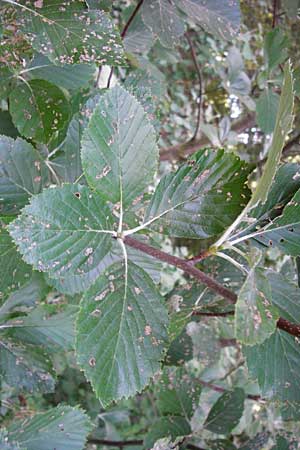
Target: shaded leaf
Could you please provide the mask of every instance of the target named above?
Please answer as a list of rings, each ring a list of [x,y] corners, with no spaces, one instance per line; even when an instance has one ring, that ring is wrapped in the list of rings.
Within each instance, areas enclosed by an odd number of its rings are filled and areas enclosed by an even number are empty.
[[[50,409],[46,412],[38,414],[22,422],[18,421],[10,426],[8,436],[11,441],[17,441],[22,445],[26,446],[28,450],[83,450],[87,436],[92,427],[89,418],[84,412],[77,408],[72,408],[68,406],[59,406]]]
[[[230,433],[233,428],[238,424],[241,417],[243,413],[244,407],[245,394],[243,389],[237,388],[232,391],[225,392],[217,401],[213,406],[209,413],[204,425],[205,428],[212,432],[219,434],[226,434]]]
[[[159,370],[162,351],[166,341],[167,335],[166,331],[167,315],[160,295],[149,276],[137,266],[129,262],[127,273],[123,263],[117,263],[109,267],[106,271],[83,296],[77,322],[77,341],[76,345],[79,365],[84,369],[87,378],[91,381],[97,396],[105,407],[115,400],[130,396],[142,390],[149,382],[151,377]]]
[[[24,208],[21,215],[9,226],[11,235],[17,244],[19,250],[22,254],[25,261],[33,265],[37,270],[49,272],[53,276],[58,277],[66,274],[85,273],[98,266],[100,262],[110,250],[112,227],[110,212],[103,200],[97,193],[92,193],[84,186],[74,184],[45,190],[39,195],[32,197],[31,203]]]
[[[29,65],[26,73],[29,79],[42,79],[68,90],[73,91],[88,88],[96,73],[96,64],[78,64],[58,66],[53,64],[48,58],[42,55],[36,55]]]
[[[31,144],[20,138],[14,140],[6,136],[0,136],[0,196],[1,200],[0,213],[6,215],[15,215],[24,205],[28,203],[30,196],[38,193],[46,186],[50,183],[49,171],[39,153]]]
[[[12,386],[20,391],[25,390],[30,392],[37,391],[44,393],[53,391],[55,386],[54,373],[51,362],[49,360],[47,355],[39,347],[27,345],[25,346],[19,342],[15,342],[14,340],[1,338],[0,345],[0,374],[8,385]]]
[[[276,119],[277,112],[279,104],[279,98],[278,94],[274,93],[270,87],[261,93],[261,94],[256,104],[256,117],[257,123],[260,128],[264,133],[268,134],[272,133],[275,127]]]
[[[207,149],[199,151],[190,158],[186,164],[182,164],[178,170],[163,177],[156,189],[146,213],[144,226],[148,225],[152,229],[172,236],[202,239],[220,234],[226,227],[230,225],[245,205],[249,195],[249,191],[246,185],[248,172],[247,166],[236,157],[221,150],[216,152]]]
[[[173,440],[180,436],[186,436],[191,433],[191,429],[188,421],[184,417],[172,416],[162,417],[152,425],[145,438],[144,443],[145,448],[152,448],[153,445],[157,440],[166,436],[170,436],[172,440]]]
[[[277,66],[285,61],[288,55],[288,40],[286,36],[283,31],[279,28],[275,28],[267,33],[265,39],[264,45],[264,49],[269,71],[270,71],[277,67]]]
[[[123,40],[125,50],[130,53],[137,53],[139,54],[148,53],[154,44],[155,42],[155,37],[149,28],[147,27],[142,19],[141,15],[137,14],[132,21],[129,28],[126,33]],[[125,17],[126,23],[130,15],[133,11],[134,7],[133,5],[125,10]]]
[[[236,338],[245,345],[253,345],[262,342],[275,332],[277,320],[279,319],[279,313],[272,303],[272,295],[270,283],[263,268],[257,267],[253,267],[250,271],[244,284],[239,292],[235,310],[235,330]]]
[[[63,180],[67,182],[75,182],[82,174],[82,167],[80,154],[81,142],[82,135],[84,127],[79,115],[75,115],[69,124],[68,129],[65,140],[60,147],[60,149],[63,153],[51,160],[51,164],[52,163],[57,174],[62,177]],[[81,177],[81,185],[83,181]]]
[[[180,16],[179,16],[175,6],[167,0],[148,0],[142,4],[142,14],[143,20],[146,25],[151,31],[153,35],[158,37],[162,45],[171,49],[176,44],[184,32],[184,24]]]
[[[62,90],[53,84],[43,80],[32,80],[28,82],[20,84],[12,91],[9,98],[10,102],[10,111],[14,124],[21,134],[27,138],[32,139],[38,142],[47,143],[61,130],[65,127],[69,119],[70,110],[68,102]]]
[[[137,201],[152,181],[157,165],[158,149],[156,143],[156,137],[154,129],[149,121],[143,108],[133,96],[120,86],[116,86],[101,97],[100,103],[96,108],[83,135],[82,144],[82,163],[87,180],[91,187],[99,191],[104,198],[114,203],[118,203],[121,212]]]
[[[161,378],[158,382],[157,393],[157,405],[162,415],[172,415],[185,417],[187,420],[191,418],[195,409],[198,405],[201,389],[201,385],[194,380],[184,369],[172,368],[169,369],[165,369]]]
[[[10,292],[17,289],[25,283],[29,278],[31,274],[32,270],[30,266],[23,261],[20,254],[19,254],[15,245],[6,229],[2,227],[0,230],[0,257],[1,261],[0,280],[0,298],[4,296]]]
[[[20,317],[9,322],[10,326],[14,327],[12,333],[14,338],[24,342],[44,347],[49,352],[56,352],[60,350],[72,350],[74,346],[74,330],[75,316],[77,312],[77,308],[70,305],[64,308],[64,310],[55,314],[51,314],[47,305],[40,305],[36,308],[25,317]]]
[[[176,0],[176,3],[181,10],[186,14],[196,23],[204,28],[206,32],[214,34],[216,38],[230,40],[235,36],[239,29],[240,23],[240,14],[239,1],[233,0]]]
[[[300,348],[298,340],[284,331],[277,329],[274,334],[260,345],[243,347],[243,352],[246,356],[248,368],[251,376],[258,380],[262,396],[264,397],[277,399],[291,404],[300,402],[300,377],[299,372]]]
[[[15,138],[19,136],[18,130],[15,127],[12,121],[11,115],[10,115],[9,111],[1,111],[0,109],[0,135],[3,135]]]

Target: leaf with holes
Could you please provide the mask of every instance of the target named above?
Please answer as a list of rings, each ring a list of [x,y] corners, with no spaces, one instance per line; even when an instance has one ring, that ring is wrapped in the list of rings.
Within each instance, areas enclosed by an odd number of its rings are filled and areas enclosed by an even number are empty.
[[[270,246],[276,245],[281,250],[285,253],[294,256],[300,255],[300,243],[299,239],[300,233],[300,190],[298,190],[290,202],[285,207],[283,210],[282,215],[277,218],[258,231],[253,233],[253,237],[261,243]]]
[[[27,138],[32,139],[38,142],[47,143],[66,126],[69,119],[70,109],[67,99],[61,89],[47,81],[41,80],[32,80],[28,82],[20,84],[12,91],[9,98],[10,102],[10,111],[15,125],[21,134]]]
[[[32,198],[31,203],[24,208],[21,215],[9,225],[10,233],[22,254],[25,261],[32,265],[38,270],[48,272],[55,277],[59,277],[65,274],[78,274],[85,273],[96,267],[103,259],[111,248],[112,222],[110,211],[100,195],[92,192],[84,186],[75,184],[46,189],[40,194]]]
[[[170,436],[172,440],[174,440],[179,437],[187,436],[192,432],[191,427],[188,421],[184,417],[178,416],[168,416],[166,417],[162,417],[153,423],[145,437],[144,444],[145,448],[154,450],[153,446],[155,442],[162,438],[166,436]],[[159,450],[166,447],[158,447]]]
[[[1,336],[0,347],[0,358],[1,362],[0,369],[0,377],[9,385],[20,391],[27,391],[31,393],[37,391],[44,393],[53,391],[55,386],[55,374],[47,354],[39,347],[31,345],[26,345],[13,339]]]
[[[193,21],[204,28],[209,33],[213,34],[217,38],[231,41],[234,36],[236,35],[239,30],[241,12],[240,14],[239,0],[176,0],[177,6]]]
[[[153,35],[158,37],[162,45],[166,47],[171,48],[179,42],[179,38],[184,34],[184,24],[174,5],[167,0],[148,0],[142,4],[142,14],[143,20],[146,25],[151,31]]]
[[[33,146],[21,138],[13,139],[6,136],[0,136],[0,196],[1,200],[0,213],[6,215],[15,215],[26,204],[31,196],[38,193],[46,186],[50,183],[49,171],[39,153]]]
[[[107,64],[116,66],[124,63],[124,55],[120,37],[108,15],[99,10],[88,10],[83,2],[75,0],[69,3],[58,1],[44,0],[40,3],[33,1],[20,2],[17,9],[19,26],[36,51],[46,56],[57,65],[62,64],[89,63]],[[9,4],[11,0],[6,0]]]
[[[263,268],[259,267],[253,267],[250,271],[245,282],[242,287],[239,293],[235,309],[235,330],[236,338],[245,345],[253,345],[261,343],[271,335],[276,329],[276,323],[279,318],[279,314],[276,307],[272,303],[272,296],[271,287],[267,276]]]
[[[112,401],[131,396],[142,390],[159,370],[162,353],[167,337],[167,313],[160,294],[149,276],[135,264],[128,262],[128,267],[122,263],[116,263],[109,267],[104,273],[83,296],[77,322],[77,340],[76,344],[78,361],[80,365],[84,370],[103,406],[109,405]]]
[[[82,139],[82,162],[86,178],[91,187],[99,191],[104,198],[117,205],[121,213],[131,205],[135,203],[152,182],[157,167],[158,149],[156,143],[156,134],[143,108],[133,96],[120,86],[116,86],[101,97],[101,101],[94,111]]]
[[[13,442],[15,441],[31,450],[81,450],[84,448],[86,439],[88,434],[92,429],[92,425],[89,418],[83,411],[78,408],[72,408],[68,406],[58,406],[43,413],[37,414],[30,418],[21,421],[17,421],[8,428],[8,439]]]
[[[144,228],[148,227],[171,236],[205,239],[219,234],[234,221],[245,205],[249,197],[249,191],[246,185],[248,170],[246,165],[235,156],[222,150],[216,151],[206,149],[197,152],[175,172],[166,175],[162,178],[153,195],[144,220]]]

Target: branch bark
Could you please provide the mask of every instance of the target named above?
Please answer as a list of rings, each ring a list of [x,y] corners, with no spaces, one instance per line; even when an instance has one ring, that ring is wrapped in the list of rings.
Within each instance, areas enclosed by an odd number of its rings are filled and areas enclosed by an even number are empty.
[[[176,267],[195,278],[215,292],[220,295],[230,303],[234,304],[237,300],[237,295],[232,291],[226,288],[211,277],[195,267],[186,260],[170,255],[156,248],[152,247],[129,236],[124,237],[124,243],[129,246],[145,253],[153,257]],[[292,323],[284,318],[280,318],[277,323],[277,327],[296,337],[300,337],[300,325]]]

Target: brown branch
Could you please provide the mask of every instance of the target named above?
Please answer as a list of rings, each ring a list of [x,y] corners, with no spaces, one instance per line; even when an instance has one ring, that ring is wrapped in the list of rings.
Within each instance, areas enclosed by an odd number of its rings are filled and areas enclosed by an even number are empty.
[[[224,317],[232,315],[234,315],[234,311],[222,312],[209,312],[195,311],[194,310],[193,315],[197,316],[212,317]]]
[[[127,235],[124,239],[124,244],[134,248],[169,264],[181,269],[186,273],[192,276],[220,295],[225,298],[231,303],[236,303],[236,294],[225,287],[206,274],[200,270],[192,266],[188,261],[168,254],[156,248],[150,246]]]
[[[143,444],[143,440],[139,439],[134,440],[122,441],[117,441],[102,439],[96,439],[90,438],[92,439],[88,439],[88,444],[102,445],[118,447],[123,448],[121,447],[130,446],[138,446]]]
[[[202,82],[201,69],[197,59],[197,57],[192,40],[188,31],[186,31],[185,36],[189,44],[191,54],[193,62],[195,67],[199,85],[199,90],[197,100],[197,118],[195,130],[193,135],[189,142],[193,142],[196,138],[198,134],[200,127],[201,119],[202,97]]]
[[[197,380],[199,383],[205,387],[207,387],[217,392],[223,393],[228,391],[228,389],[215,385],[209,382],[207,382],[203,380]],[[261,400],[261,396],[257,395],[248,394],[247,397],[249,399],[254,400],[256,401]]]
[[[160,154],[160,158],[162,161],[167,160],[174,160],[183,159],[192,154],[201,148],[206,146],[210,144],[209,140],[206,136],[202,136],[200,139],[185,143],[181,144],[177,144],[173,146],[167,148],[161,149]],[[240,133],[245,130],[254,126],[255,124],[255,114],[250,114],[238,121],[232,126],[232,130],[238,133]]]
[[[129,236],[124,237],[124,243],[129,246],[145,253],[170,265],[177,267],[198,280],[212,290],[233,304],[237,302],[237,295],[232,291],[226,288],[211,277],[206,274],[189,263],[189,261],[170,255],[156,248],[152,247]],[[300,337],[300,325],[294,324],[285,319],[280,318],[277,323],[277,327],[296,337]]]

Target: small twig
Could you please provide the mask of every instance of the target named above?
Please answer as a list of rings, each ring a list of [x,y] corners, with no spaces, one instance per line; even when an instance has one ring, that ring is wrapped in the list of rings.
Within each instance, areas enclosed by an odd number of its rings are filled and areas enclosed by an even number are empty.
[[[277,0],[273,0],[273,13],[272,24],[272,28],[274,29],[276,25],[276,21],[277,17],[276,15],[277,11]]]
[[[200,384],[217,392],[223,393],[228,392],[228,389],[226,389],[220,386],[214,385],[213,383],[207,382],[203,380],[197,380]],[[257,401],[260,400],[262,400],[261,396],[257,395],[248,394],[246,398]]]
[[[143,444],[143,440],[139,439],[134,440],[122,441],[118,441],[102,439],[94,439],[92,438],[87,440],[89,444],[101,445],[112,446],[121,448],[127,446],[138,446]]]
[[[121,33],[121,37],[123,40],[132,22],[140,9],[142,5],[144,0],[139,0],[134,10],[133,11],[124,27],[123,31]],[[108,78],[107,84],[107,88],[109,88],[114,71],[114,67],[112,67]]]
[[[102,66],[99,66],[98,71],[97,77],[95,82],[95,86],[96,88],[99,87],[99,84],[102,70]]]
[[[202,98],[202,82],[201,69],[197,59],[197,57],[192,40],[188,31],[186,31],[185,36],[189,44],[192,58],[195,67],[198,80],[199,84],[199,90],[197,100],[197,118],[196,127],[193,135],[189,142],[193,142],[196,138],[198,134],[200,128],[201,120]]]
[[[222,312],[209,312],[195,311],[191,314],[195,316],[212,317],[225,317],[234,315],[234,311]]]

